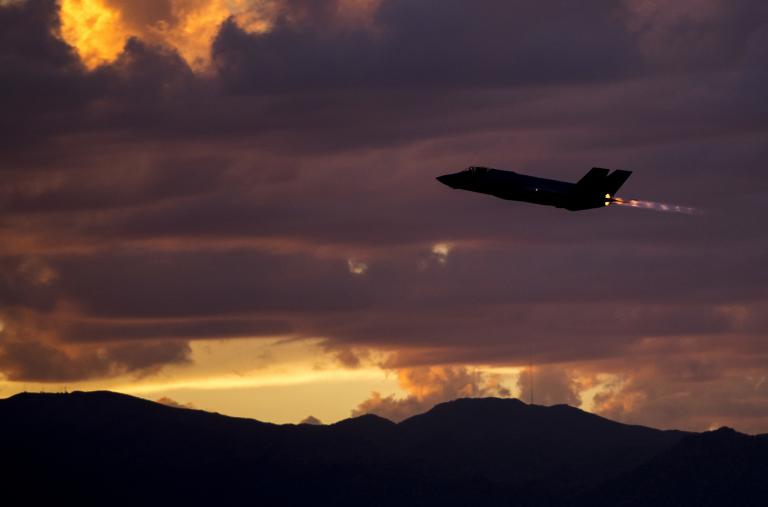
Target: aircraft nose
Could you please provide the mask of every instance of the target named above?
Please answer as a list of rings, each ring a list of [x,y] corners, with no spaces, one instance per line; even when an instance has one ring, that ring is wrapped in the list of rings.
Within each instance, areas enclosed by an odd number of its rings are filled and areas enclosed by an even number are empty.
[[[437,180],[442,183],[452,188],[456,188],[455,183],[455,175],[451,174],[446,174],[448,175],[444,175],[436,177]]]

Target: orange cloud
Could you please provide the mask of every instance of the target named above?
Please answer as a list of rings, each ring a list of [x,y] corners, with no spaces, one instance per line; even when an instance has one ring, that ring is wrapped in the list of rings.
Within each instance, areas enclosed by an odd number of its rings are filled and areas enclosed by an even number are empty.
[[[122,50],[125,42],[130,35],[124,24],[120,11],[109,7],[104,0],[63,0],[60,8],[61,26],[61,36],[69,44],[75,48],[83,62],[88,68],[92,68],[115,59]]]
[[[510,396],[509,389],[501,385],[497,375],[486,376],[482,373],[463,366],[430,366],[428,367],[402,368],[397,370],[398,382],[400,388],[409,394],[403,398],[397,398],[393,395],[384,397],[378,392],[371,393],[371,397],[360,404],[352,412],[353,417],[371,412],[397,422],[414,415],[428,410],[438,403],[465,397],[500,396]]]
[[[275,11],[275,2],[267,0],[158,0],[150,2],[133,0],[61,0],[61,37],[75,48],[88,69],[113,61],[120,53],[129,37],[136,37],[147,42],[172,47],[196,70],[205,69],[210,61],[210,46],[222,22],[232,15],[243,30],[251,32],[263,32],[269,30]]]
[[[530,369],[523,370],[518,378],[518,386],[521,397],[529,397],[533,393],[533,403],[540,405],[568,404],[572,406],[580,406],[582,401],[580,394],[584,387],[574,373],[557,366],[547,366],[534,369],[532,378]],[[533,380],[533,386],[530,385]]]
[[[86,67],[92,69],[115,60],[130,37],[135,37],[149,43],[170,47],[176,50],[194,70],[201,71],[207,69],[210,63],[210,48],[222,22],[231,17],[244,30],[250,33],[261,33],[269,31],[278,15],[288,20],[300,18],[300,13],[291,13],[283,0],[60,0],[61,28],[61,37],[76,50]],[[340,21],[361,24],[369,23],[381,0],[337,0],[335,17]]]

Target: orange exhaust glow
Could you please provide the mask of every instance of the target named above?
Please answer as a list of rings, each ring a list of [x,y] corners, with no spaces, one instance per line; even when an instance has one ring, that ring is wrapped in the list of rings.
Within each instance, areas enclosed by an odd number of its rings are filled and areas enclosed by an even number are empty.
[[[609,201],[617,205],[636,208],[648,209],[656,211],[665,212],[680,213],[692,215],[700,213],[698,209],[691,207],[648,201],[633,199],[625,199],[614,197]],[[607,201],[605,205],[609,205]]]

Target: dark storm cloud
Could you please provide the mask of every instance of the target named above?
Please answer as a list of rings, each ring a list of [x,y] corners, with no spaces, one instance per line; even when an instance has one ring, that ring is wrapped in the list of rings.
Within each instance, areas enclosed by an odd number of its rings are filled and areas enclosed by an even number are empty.
[[[30,381],[47,382],[76,381],[85,379],[100,378],[126,373],[139,374],[155,373],[162,367],[170,364],[185,363],[189,361],[190,348],[186,343],[169,341],[155,344],[125,345],[110,347],[103,347],[97,350],[81,349],[75,352],[71,352],[28,338],[17,341],[0,342],[0,367],[8,381]]]
[[[29,316],[5,314],[3,320],[4,327],[0,334],[0,369],[6,379],[13,381],[39,381],[46,382],[69,381],[107,377],[126,373],[144,375],[157,372],[164,366],[171,364],[183,364],[189,362],[190,348],[186,342],[173,340],[154,342],[107,344],[97,346],[73,348],[59,345],[41,326],[39,322]]]
[[[173,50],[147,44],[135,38],[130,38],[116,61],[98,69],[92,74],[94,80],[103,86],[104,104],[88,117],[96,127],[104,127],[148,135],[167,135],[166,129],[172,125],[183,131],[188,108],[201,106],[208,97],[202,94],[199,83],[185,61]]]
[[[240,92],[328,89],[407,88],[420,85],[436,89],[475,86],[486,87],[535,84],[559,84],[617,77],[636,72],[641,62],[633,37],[623,26],[622,19],[626,14],[616,2],[598,0],[583,4],[576,10],[567,0],[538,4],[492,0],[476,4],[477,11],[468,10],[466,2],[456,0],[415,2],[394,0],[383,2],[373,22],[379,30],[333,28],[328,13],[303,17],[298,24],[279,19],[276,29],[266,34],[248,35],[231,20],[224,24],[213,46],[214,59],[222,80],[233,90]]]
[[[0,308],[12,306],[20,306],[38,310],[52,310],[55,305],[59,295],[57,291],[51,289],[51,285],[54,281],[56,275],[47,264],[38,257],[6,257],[0,256]]]
[[[418,250],[398,254],[392,259],[373,260],[363,276],[353,276],[343,258],[320,259],[308,254],[270,254],[249,249],[190,252],[130,251],[98,254],[97,258],[79,255],[50,258],[48,262],[58,278],[51,283],[97,315],[107,317],[143,317],[213,315],[253,311],[297,312],[354,311],[368,308],[401,309],[416,307],[424,311],[439,311],[451,306],[461,307],[467,300],[480,305],[509,304],[568,304],[575,300],[585,304],[612,301],[616,303],[649,303],[649,306],[749,302],[765,297],[766,274],[751,269],[765,260],[763,253],[742,256],[737,264],[727,252],[676,253],[623,250],[600,251],[585,244],[554,249],[543,245],[519,247],[512,253],[506,245],[479,249],[457,247],[444,267],[435,262],[426,268],[421,262]],[[420,286],[419,292],[399,294],[403,287]],[[658,287],[659,279],[675,290]],[[703,327],[712,327],[716,322],[710,321]],[[637,269],[624,269],[629,264]],[[500,272],[499,265],[508,267]]]
[[[158,339],[216,339],[232,337],[251,337],[266,336],[270,337],[289,334],[291,330],[290,322],[274,320],[240,319],[235,317],[217,320],[201,319],[175,322],[171,321],[87,322],[76,322],[70,325],[63,325],[59,336],[62,341],[70,343],[95,343],[109,341],[129,341]]]
[[[247,34],[232,19],[223,24],[212,45],[213,72],[196,74],[174,50],[131,38],[117,60],[89,72],[56,33],[58,18],[54,1],[35,0],[0,7],[0,169],[5,177],[0,183],[0,320],[0,372],[13,379],[63,380],[148,371],[189,358],[188,339],[265,335],[324,338],[326,350],[348,366],[357,366],[367,347],[391,352],[386,367],[481,363],[516,364],[527,361],[533,341],[539,363],[571,363],[591,372],[625,373],[627,381],[600,400],[605,413],[637,417],[645,407],[661,421],[675,392],[689,389],[706,414],[715,414],[731,388],[747,401],[732,410],[759,423],[764,404],[758,373],[766,364],[768,241],[758,221],[768,207],[766,73],[766,2],[557,2],[384,0],[368,24],[341,22],[334,2],[287,1],[271,32]],[[635,170],[625,196],[696,206],[705,212],[692,218],[619,208],[572,214],[453,191],[436,184],[434,176],[479,163],[574,181],[592,165]],[[128,11],[132,23],[171,16],[158,2]],[[454,245],[446,255],[431,251],[440,241]],[[554,398],[575,400],[576,391],[569,387]],[[573,384],[558,374],[551,377],[553,387]]]
[[[707,253],[710,266],[695,257],[681,259],[679,254],[616,251],[604,252],[583,246],[551,248],[542,246],[519,248],[514,253],[503,247],[452,251],[445,266],[434,260],[422,265],[418,252],[399,254],[394,260],[375,259],[363,275],[352,275],[343,259],[319,259],[307,254],[267,254],[249,250],[194,252],[134,252],[53,258],[49,262],[58,275],[56,284],[71,302],[93,317],[115,319],[191,319],[208,315],[208,320],[76,324],[61,333],[69,340],[85,341],[173,336],[190,338],[274,334],[329,337],[337,346],[406,347],[434,347],[443,351],[431,356],[447,363],[465,359],[484,363],[501,357],[520,359],[532,338],[552,360],[567,361],[620,354],[643,336],[713,335],[738,331],[758,335],[766,330],[759,321],[739,317],[722,306],[740,304],[750,307],[764,298],[762,275],[750,272],[762,257],[733,264],[727,255]],[[659,279],[675,289],[660,288]],[[472,347],[465,348],[470,336]]]
[[[6,94],[9,134],[50,141],[55,134],[94,133],[143,142],[162,139],[234,139],[246,136],[261,149],[300,151],[333,151],[343,148],[400,143],[449,133],[559,123],[577,114],[593,128],[622,125],[654,122],[657,129],[664,127],[657,114],[671,115],[670,106],[694,114],[699,110],[722,117],[734,104],[700,102],[722,99],[705,95],[719,81],[711,76],[701,81],[695,97],[675,97],[676,103],[653,105],[670,97],[649,97],[649,90],[640,90],[646,98],[641,105],[625,92],[620,101],[628,116],[607,114],[595,123],[595,109],[602,101],[552,100],[564,91],[592,85],[625,84],[632,78],[644,79],[737,65],[760,47],[752,43],[762,8],[756,1],[720,6],[713,16],[664,16],[664,12],[638,15],[624,3],[593,1],[574,9],[568,2],[541,4],[489,1],[468,6],[463,2],[382,2],[371,27],[340,24],[333,19],[333,3],[287,2],[286,13],[266,34],[246,34],[231,20],[224,24],[212,48],[218,74],[195,76],[175,52],[131,38],[117,61],[86,73],[71,49],[54,35],[57,19],[53,1],[35,0],[5,9],[0,24],[30,28],[7,31],[5,82],[16,94]],[[758,91],[762,80],[722,85]],[[488,97],[478,92],[506,90],[517,93]],[[699,56],[673,55],[681,48],[691,48]],[[587,104],[588,111],[568,112],[578,103]],[[450,109],[455,121],[445,121],[445,110]],[[704,43],[714,40],[717,52]],[[58,88],[38,90],[41,84]]]
[[[179,317],[229,315],[247,312],[327,312],[337,310],[349,311],[367,304],[375,295],[372,290],[361,290],[360,280],[352,279],[344,262],[318,260],[309,256],[293,255],[270,255],[247,250],[220,252],[147,252],[104,254],[93,257],[76,256],[57,260],[53,264],[60,274],[59,284],[65,292],[92,314],[105,317]]]
[[[0,107],[4,111],[0,121],[0,149],[6,159],[0,171],[22,166],[26,169],[49,166],[51,162],[73,150],[70,137],[83,133],[121,135],[130,130],[129,138],[149,138],[174,127],[179,132],[184,129],[186,114],[192,104],[199,104],[203,101],[200,90],[201,83],[175,51],[148,45],[136,39],[129,39],[117,61],[91,72],[86,71],[75,51],[59,37],[59,13],[55,0],[29,0],[0,7]],[[33,148],[45,145],[45,156]],[[93,145],[93,139],[78,141]],[[62,137],[68,141],[62,146]]]
[[[112,161],[111,171],[105,171],[103,167],[50,171],[41,174],[19,175],[13,185],[0,186],[0,212],[9,215],[81,211],[142,206],[147,206],[161,201],[199,196],[203,197],[226,184],[228,171],[232,162],[224,156],[212,156],[194,157],[189,156],[167,157],[160,156],[148,163],[140,157],[127,154],[124,160]],[[100,155],[95,163],[109,160],[109,156]]]
[[[51,33],[58,24],[58,15],[54,0],[39,0],[0,6],[0,109],[4,112],[0,117],[0,153],[14,153],[11,149],[20,145],[22,149],[33,139],[48,135],[60,128],[67,122],[61,116],[77,114],[79,109],[86,105],[93,92],[90,82],[84,74],[75,52]],[[7,169],[3,163],[0,170]]]

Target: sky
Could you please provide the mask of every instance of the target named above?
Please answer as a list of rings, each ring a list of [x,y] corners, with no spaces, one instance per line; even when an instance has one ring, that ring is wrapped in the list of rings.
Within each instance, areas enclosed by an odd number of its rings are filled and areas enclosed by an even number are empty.
[[[326,423],[369,412],[400,421],[437,403],[464,396],[518,397],[544,405],[566,403],[622,422],[701,431],[726,425],[748,433],[768,433],[768,110],[768,4],[761,0],[606,0],[533,2],[502,0],[0,0],[0,398],[19,392],[108,389],[222,413],[293,424],[311,415]],[[477,164],[574,182],[593,166],[634,171],[618,195],[697,208],[695,215],[614,206],[577,213],[452,190],[434,178]]]

